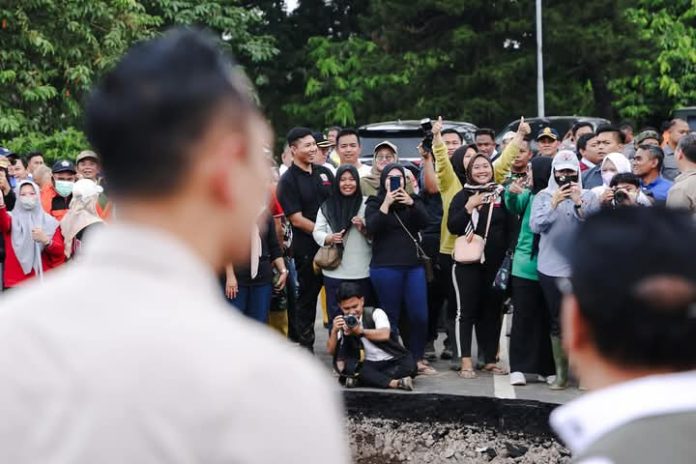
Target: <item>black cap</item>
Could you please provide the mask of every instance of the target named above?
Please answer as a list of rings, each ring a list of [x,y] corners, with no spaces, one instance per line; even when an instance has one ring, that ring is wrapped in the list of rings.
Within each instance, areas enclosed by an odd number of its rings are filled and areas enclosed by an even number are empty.
[[[69,160],[59,160],[54,163],[52,170],[53,173],[68,172],[77,173],[73,162]]]

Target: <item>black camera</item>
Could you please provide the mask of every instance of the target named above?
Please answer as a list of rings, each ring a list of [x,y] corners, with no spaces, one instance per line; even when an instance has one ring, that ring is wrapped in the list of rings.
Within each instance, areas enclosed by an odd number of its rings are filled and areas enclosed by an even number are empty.
[[[359,322],[357,317],[353,315],[347,315],[343,318],[347,327],[352,329],[353,328],[357,326]]]
[[[618,206],[626,203],[629,201],[629,197],[627,193],[623,190],[615,190],[614,193],[614,197],[613,202],[615,206]]]
[[[432,131],[432,122],[430,118],[425,118],[420,121],[420,126],[422,131],[424,135],[422,142],[422,146],[423,150],[429,153],[432,153],[433,134]]]

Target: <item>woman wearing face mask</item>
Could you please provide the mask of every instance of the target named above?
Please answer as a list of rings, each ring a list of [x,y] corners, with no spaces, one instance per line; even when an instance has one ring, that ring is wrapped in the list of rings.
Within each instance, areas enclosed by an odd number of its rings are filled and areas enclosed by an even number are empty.
[[[418,257],[419,248],[418,233],[427,224],[428,214],[420,197],[408,194],[405,189],[406,177],[404,168],[397,164],[389,164],[383,169],[378,194],[367,199],[365,216],[368,235],[372,238],[372,257],[370,267],[370,277],[381,306],[387,313],[393,331],[398,330],[402,308],[405,309],[409,325],[409,336],[406,344],[414,359],[418,360],[419,374],[429,375],[437,372],[423,359],[427,335],[427,323],[428,315],[426,277],[424,268]]]
[[[610,187],[611,182],[616,174],[631,173],[632,171],[631,162],[621,153],[615,152],[607,155],[602,162],[601,167],[601,172],[603,185],[593,188],[592,191],[599,200],[603,206],[609,206],[613,205],[615,189]],[[635,200],[637,204],[645,206],[652,206],[649,199],[644,193],[639,192]]]
[[[6,256],[3,275],[4,288],[12,288],[37,275],[42,279],[44,272],[60,265],[65,261],[63,237],[58,222],[42,210],[39,200],[39,187],[31,181],[26,180],[20,182],[16,189],[19,195],[17,202],[11,214],[7,212],[4,201],[0,194],[0,231],[3,235],[6,247]]]
[[[530,227],[533,232],[540,235],[538,259],[538,271],[539,279],[550,314],[550,330],[556,374],[555,380],[551,385],[552,389],[566,389],[568,377],[568,361],[562,347],[559,317],[562,297],[557,280],[570,277],[570,267],[563,253],[572,246],[571,240],[581,221],[599,208],[599,201],[591,191],[582,189],[579,161],[573,152],[563,150],[554,157],[552,164],[552,171],[547,188],[538,193],[533,200],[530,221]]]
[[[72,199],[69,210],[60,223],[65,243],[65,255],[68,260],[79,254],[83,242],[86,235],[103,224],[103,220],[99,216],[97,212],[97,203],[100,193],[104,190],[93,181],[86,179],[82,179],[75,183],[72,194]]]
[[[343,281],[352,281],[359,285],[369,307],[374,305],[369,274],[369,267],[372,251],[366,237],[365,219],[365,200],[360,189],[360,179],[357,169],[351,165],[342,165],[337,169],[332,196],[323,203],[317,215],[313,236],[318,246],[339,245],[343,251],[341,263],[335,270],[322,269],[326,293],[328,316],[330,327],[335,317],[341,314],[336,298],[336,292]]]
[[[549,313],[537,273],[537,263],[540,236],[532,232],[530,224],[533,197],[547,187],[551,171],[552,159],[548,157],[537,157],[531,161],[532,185],[525,185],[525,178],[515,179],[508,187],[505,193],[505,204],[510,212],[521,217],[520,231],[514,254],[512,268],[512,295],[514,310],[509,350],[510,354],[511,384],[517,386],[526,384],[526,374],[536,380],[541,376],[546,377],[553,373],[554,366],[549,333]]]
[[[478,154],[471,159],[468,166],[466,181],[461,191],[454,197],[450,206],[447,226],[450,232],[457,236],[476,235],[487,238],[482,262],[468,263],[455,262],[452,268],[452,279],[456,295],[457,311],[455,322],[455,338],[458,355],[461,359],[459,374],[462,378],[471,379],[476,377],[471,356],[472,330],[475,326],[479,348],[483,352],[485,363],[484,370],[496,374],[505,375],[505,370],[497,365],[498,343],[501,328],[504,293],[493,288],[493,282],[508,249],[510,236],[510,217],[499,195],[500,191],[498,186],[494,181],[494,170],[491,162],[484,154]],[[486,233],[489,211],[491,215],[490,227]]]

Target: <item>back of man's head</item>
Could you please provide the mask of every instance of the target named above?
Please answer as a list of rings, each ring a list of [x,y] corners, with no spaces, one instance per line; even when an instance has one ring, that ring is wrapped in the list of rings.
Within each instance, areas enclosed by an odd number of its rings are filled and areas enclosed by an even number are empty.
[[[188,29],[174,29],[155,39],[137,44],[121,60],[114,69],[107,73],[91,95],[86,111],[86,130],[89,141],[102,158],[104,169],[109,178],[111,191],[119,195],[132,197],[166,195],[176,190],[198,154],[193,152],[192,147],[203,138],[212,120],[227,116],[230,126],[241,132],[245,131],[244,122],[253,106],[248,94],[247,83],[243,75],[234,69],[235,65],[231,58],[222,54],[213,39],[204,33]]]
[[[690,162],[696,164],[696,133],[693,132],[682,137],[678,143],[677,147],[677,151],[683,153],[684,157]]]
[[[589,341],[603,360],[618,369],[641,371],[670,371],[689,370],[696,367],[696,259],[696,248],[689,242],[696,234],[696,227],[690,214],[661,208],[622,208],[615,210],[606,210],[588,218],[579,229],[570,258],[572,273],[572,288],[577,301],[580,315],[587,327]],[[572,331],[566,324],[565,331]]]

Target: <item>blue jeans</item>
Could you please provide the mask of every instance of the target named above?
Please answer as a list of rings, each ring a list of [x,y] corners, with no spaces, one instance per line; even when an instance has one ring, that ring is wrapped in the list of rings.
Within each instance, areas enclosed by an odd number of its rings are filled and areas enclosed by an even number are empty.
[[[245,316],[263,323],[267,323],[268,319],[268,315],[270,308],[272,292],[272,284],[255,286],[240,286],[237,295],[234,299],[228,299],[228,302],[240,310]]]
[[[365,306],[375,306],[373,295],[372,286],[369,278],[361,279],[337,279],[325,276],[324,277],[324,285],[326,294],[326,298],[329,326],[329,331],[331,331],[333,321],[335,317],[342,313],[338,305],[336,294],[339,287],[343,282],[354,282],[360,286],[365,302]]]
[[[398,333],[401,311],[405,308],[409,328],[408,333],[407,347],[417,361],[423,358],[427,336],[428,326],[428,315],[427,286],[424,268],[419,266],[411,267],[374,267],[370,269],[370,276],[381,307],[388,315],[393,332]]]

